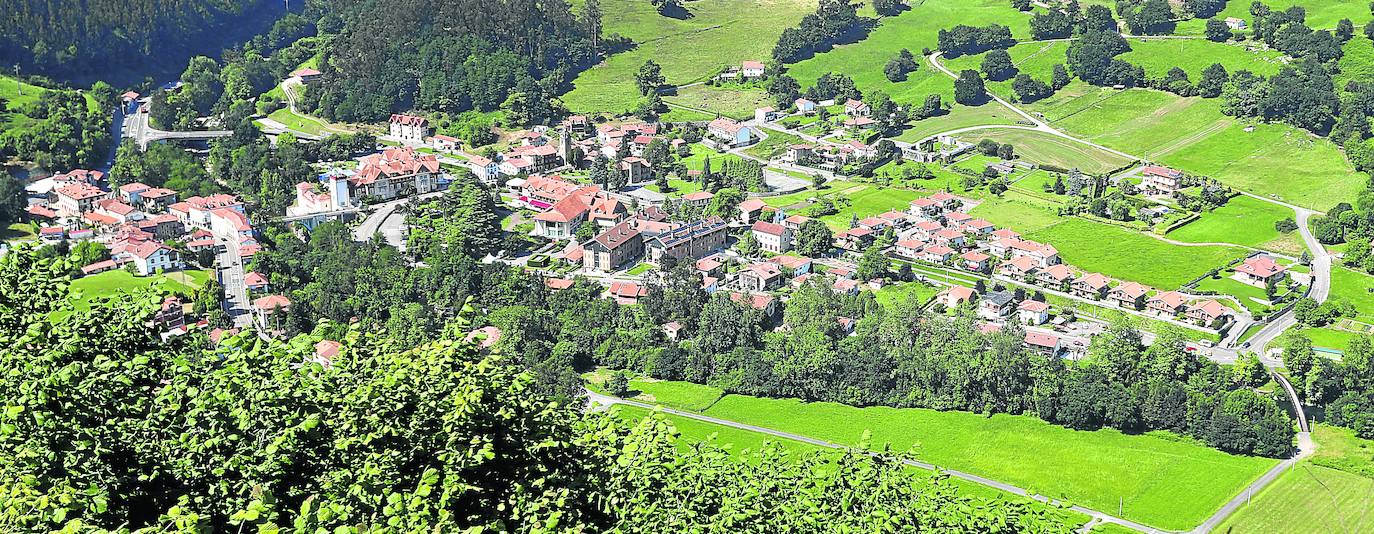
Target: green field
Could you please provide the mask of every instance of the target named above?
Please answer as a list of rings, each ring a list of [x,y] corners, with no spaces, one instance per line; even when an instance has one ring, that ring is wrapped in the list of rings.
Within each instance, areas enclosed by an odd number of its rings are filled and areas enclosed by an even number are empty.
[[[41,95],[51,89],[22,82],[13,77],[0,74],[0,132],[23,127],[36,120],[22,113],[24,107],[38,100]],[[96,111],[100,106],[88,92],[83,92],[88,108]]]
[[[1313,430],[1313,438],[1318,446],[1314,456],[1282,474],[1276,481],[1254,496],[1249,504],[1241,508],[1215,531],[1235,534],[1289,532],[1374,532],[1374,514],[1369,513],[1374,506],[1374,465],[1371,461],[1371,441],[1354,438],[1349,430],[1319,424]]]
[[[665,102],[686,107],[711,117],[722,115],[741,120],[751,120],[757,108],[773,106],[772,98],[762,88],[741,86],[729,86],[717,87],[705,85],[698,85],[679,89],[677,95],[664,97]]]
[[[879,26],[860,42],[843,46],[789,66],[789,73],[805,88],[813,85],[815,80],[827,72],[843,73],[853,78],[858,88],[865,93],[876,90],[885,92],[899,103],[921,102],[929,93],[942,94],[946,103],[952,102],[953,80],[936,70],[919,57],[920,67],[903,82],[891,82],[883,73],[884,65],[904,48],[919,56],[925,47],[936,49],[938,32],[957,23],[978,26],[994,23],[1008,25],[1016,38],[1027,38],[1029,34],[1029,15],[1015,11],[1005,0],[927,0],[922,2],[910,2],[910,9],[894,17],[883,17]]]
[[[1022,120],[1021,116],[996,103],[986,103],[976,107],[957,105],[946,114],[913,122],[909,128],[895,139],[915,143],[932,136],[953,130],[977,126],[996,125],[1013,125]],[[951,101],[946,99],[946,106]]]
[[[1029,416],[994,415],[990,417],[969,413],[877,407],[857,408],[829,403],[805,403],[795,400],[771,400],[728,394],[704,413],[713,416],[786,431],[839,443],[857,443],[866,430],[871,432],[873,444],[890,443],[896,451],[915,450],[919,459],[945,467],[974,473],[1102,510],[1117,510],[1118,498],[1123,499],[1125,517],[1170,529],[1191,528],[1275,462],[1269,459],[1234,456],[1167,435],[1127,435],[1111,430],[1081,432],[1058,427]]]
[[[1147,236],[1132,230],[1076,218],[1066,218],[1062,223],[1028,233],[1025,238],[1055,245],[1064,262],[1084,270],[1100,272],[1110,277],[1136,281],[1162,290],[1172,290],[1191,280],[1244,254],[1245,250],[1233,247],[1211,246],[1187,247],[1170,244]]]
[[[660,15],[651,3],[635,0],[606,0],[599,5],[605,15],[603,34],[620,34],[636,43],[635,48],[614,55],[576,77],[573,90],[562,96],[563,102],[574,112],[597,113],[627,112],[633,110],[642,98],[635,86],[634,75],[645,61],[651,59],[660,64],[667,83],[680,85],[707,79],[723,66],[749,60],[768,61],[778,37],[784,29],[795,26],[805,14],[814,11],[816,3],[812,0],[701,0],[683,4],[694,16],[681,20]]]
[[[1130,164],[1133,160],[1122,156],[1057,136],[1038,131],[1015,129],[991,129],[972,132],[958,136],[961,139],[975,144],[983,139],[991,139],[1001,143],[1011,143],[1015,148],[1015,152],[1020,159],[1044,165],[1051,165],[1065,169],[1076,168],[1091,174],[1100,174],[1119,169]]]
[[[941,291],[941,287],[917,282],[907,282],[889,284],[874,292],[874,298],[878,303],[886,308],[891,309],[911,299],[922,305],[929,302]]]
[[[172,272],[152,276],[140,277],[121,269],[84,277],[72,282],[70,289],[74,294],[80,291],[80,298],[74,303],[78,309],[87,309],[92,301],[98,298],[114,296],[151,287],[157,284],[164,293],[172,293],[185,296],[189,296],[204,285],[212,275],[210,271],[195,270]]]
[[[1210,212],[1205,212],[1196,220],[1168,233],[1168,238],[1180,241],[1196,243],[1230,243],[1259,248],[1267,248],[1297,256],[1303,250],[1295,232],[1285,235],[1275,230],[1274,223],[1281,219],[1295,217],[1292,210],[1281,206],[1242,195],[1233,198],[1225,205]]]
[[[1325,211],[1341,199],[1352,198],[1364,185],[1364,180],[1354,173],[1336,144],[1283,124],[1248,124],[1220,113],[1220,99],[1183,98],[1159,91],[1142,89],[1118,90],[1090,87],[1077,81],[1053,96],[1026,106],[1030,110],[1040,112],[1057,127],[1075,135],[1150,160],[1198,174],[1209,176],[1235,188]]]
[[[910,207],[910,201],[927,194],[921,191],[839,181],[827,183],[826,188],[818,192],[814,188],[785,195],[761,198],[769,206],[781,208],[809,202],[819,195],[830,198],[837,204],[838,212],[817,218],[835,230],[848,229],[853,218],[857,217],[861,219],[893,210],[904,211]]]
[[[1306,24],[1315,29],[1334,29],[1340,19],[1350,18],[1358,31],[1371,18],[1368,2],[1363,0],[1267,0],[1263,2],[1275,11],[1282,11],[1291,6],[1302,6],[1306,11]],[[1253,18],[1249,12],[1250,2],[1231,0],[1217,17],[1221,18],[1234,17],[1245,19],[1253,28]],[[1205,27],[1205,20],[1198,19],[1179,23],[1175,33],[1186,35],[1203,35]]]
[[[745,153],[764,160],[770,160],[775,157],[781,156],[786,152],[789,145],[796,144],[801,144],[805,141],[799,136],[773,130],[766,130],[767,138],[752,146],[745,149]]]
[[[1332,278],[1330,298],[1335,299],[1343,299],[1353,303],[1358,313],[1357,320],[1374,323],[1374,277],[1367,275],[1342,267],[1333,267],[1331,273]]]

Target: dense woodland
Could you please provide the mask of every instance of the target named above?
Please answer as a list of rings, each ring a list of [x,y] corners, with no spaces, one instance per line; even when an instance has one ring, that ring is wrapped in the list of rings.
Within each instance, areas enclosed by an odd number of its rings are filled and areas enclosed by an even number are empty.
[[[0,65],[20,64],[25,72],[40,73],[54,78],[88,80],[118,76],[139,81],[151,68],[185,61],[184,51],[214,52],[229,37],[279,16],[284,12],[282,2],[258,0],[3,0],[0,4]]]

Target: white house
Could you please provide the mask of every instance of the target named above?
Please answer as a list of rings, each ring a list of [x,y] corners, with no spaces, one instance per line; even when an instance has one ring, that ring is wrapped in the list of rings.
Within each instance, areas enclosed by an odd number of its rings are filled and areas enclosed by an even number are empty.
[[[752,79],[758,79],[764,77],[765,67],[764,63],[757,61],[743,61],[741,67],[741,74],[743,78],[747,80]]]
[[[167,271],[180,269],[182,265],[176,252],[163,244],[153,241],[145,241],[128,247],[124,252],[125,257],[132,262],[137,272],[141,275],[146,276],[154,274],[160,270]]]
[[[791,249],[791,232],[782,225],[764,221],[756,221],[750,228],[761,249],[775,253],[784,253]]]
[[[423,117],[401,114],[394,114],[390,117],[389,132],[391,136],[405,142],[422,143],[430,135],[430,131],[427,120]]]
[[[814,101],[804,98],[799,98],[794,101],[794,104],[798,112],[807,114],[815,112],[817,105]]]
[[[754,137],[752,128],[742,123],[724,117],[720,117],[715,119],[708,124],[708,134],[730,147],[744,146],[752,143]]]

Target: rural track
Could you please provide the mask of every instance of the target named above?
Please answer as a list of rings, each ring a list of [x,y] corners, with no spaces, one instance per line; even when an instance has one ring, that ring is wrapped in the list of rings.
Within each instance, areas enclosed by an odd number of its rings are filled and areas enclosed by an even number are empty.
[[[891,457],[906,465],[930,471],[940,471],[953,477],[1074,511],[1090,517],[1090,522],[1115,524],[1139,532],[1150,534],[1172,532],[1151,527],[1079,505],[1072,504],[1029,492],[1022,488],[970,473],[945,468],[932,464],[908,458]],[[848,450],[854,447],[764,427],[757,426],[667,407],[600,394],[584,388],[591,409],[603,408],[618,404],[659,411],[676,416],[761,434],[829,449]],[[878,457],[878,453],[866,452]]]

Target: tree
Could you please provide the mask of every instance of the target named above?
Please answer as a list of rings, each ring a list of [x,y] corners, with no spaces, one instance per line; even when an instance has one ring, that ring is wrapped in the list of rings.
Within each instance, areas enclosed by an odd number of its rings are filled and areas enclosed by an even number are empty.
[[[1046,97],[1052,94],[1052,89],[1043,82],[1034,79],[1027,74],[1022,73],[1017,75],[1012,84],[1013,91],[1016,93],[1018,102],[1027,103],[1032,102]]]
[[[1214,98],[1220,96],[1230,76],[1224,66],[1219,63],[1214,63],[1204,69],[1197,86],[1197,90],[1199,95],[1205,98]]]
[[[1072,35],[1074,28],[1074,22],[1068,15],[1058,10],[1053,9],[1035,13],[1031,19],[1030,24],[1033,39],[1040,40],[1066,38]]]
[[[1031,10],[1032,6],[1031,0],[1011,0],[1011,4],[1013,8],[1019,11],[1027,11]]]
[[[898,14],[904,9],[904,4],[899,0],[874,0],[873,5],[875,12],[881,16],[893,16]]]
[[[1354,29],[1352,21],[1346,17],[1337,22],[1337,26],[1334,32],[1334,36],[1342,43],[1348,42],[1353,37]]]
[[[767,91],[774,99],[775,106],[779,109],[785,109],[790,108],[793,104],[801,95],[800,86],[794,78],[785,74],[780,74],[771,77],[766,84]]]
[[[885,75],[890,81],[895,82],[904,81],[909,73],[918,69],[919,65],[916,61],[913,54],[907,49],[903,48],[896,57],[889,61],[884,69]]]
[[[656,9],[660,15],[672,16],[683,11],[683,7],[680,0],[650,0],[650,2]]]
[[[928,94],[920,108],[914,115],[920,118],[927,118],[932,117],[943,111],[942,98],[940,94]]]
[[[1238,360],[1234,369],[1235,381],[1242,386],[1246,387],[1255,388],[1261,386],[1269,381],[1269,376],[1266,368],[1255,353],[1249,353]]]
[[[1134,34],[1155,34],[1166,33],[1170,30],[1173,14],[1167,0],[1144,0],[1140,4],[1124,13],[1123,17],[1129,30]]]
[[[1015,73],[1016,69],[1008,52],[1003,49],[996,49],[986,53],[981,63],[981,70],[988,80],[1001,81],[1007,79]]]
[[[833,234],[827,224],[815,219],[811,219],[802,224],[797,234],[797,249],[799,253],[808,256],[822,256],[828,254],[833,246]]]
[[[1207,39],[1216,42],[1225,42],[1232,37],[1232,32],[1228,25],[1221,19],[1214,18],[1207,20],[1205,30],[1205,35]]]
[[[889,265],[889,261],[878,246],[869,246],[863,253],[858,263],[855,272],[856,279],[865,281],[885,277],[888,273]]]
[[[965,105],[975,106],[983,104],[986,100],[986,96],[984,84],[982,77],[975,71],[966,69],[961,71],[955,82],[955,101],[960,104]]]
[[[1094,32],[1115,32],[1119,29],[1116,21],[1112,16],[1111,11],[1106,6],[1096,5],[1091,5],[1084,9],[1084,16],[1082,24],[1081,33],[1086,34]]]
[[[1287,217],[1274,222],[1274,229],[1284,234],[1297,230],[1298,226],[1292,217]]]
[[[614,371],[606,381],[605,385],[608,394],[618,397],[623,397],[627,395],[629,391],[629,381],[628,377],[624,371]]]
[[[1227,0],[1185,0],[1182,4],[1182,9],[1184,13],[1193,18],[1200,18],[1204,19],[1213,17],[1219,13],[1225,6]]]
[[[1055,64],[1052,69],[1051,86],[1052,90],[1056,91],[1066,86],[1071,82],[1071,78],[1063,64]]]
[[[635,76],[635,81],[641,95],[648,95],[651,91],[655,91],[665,83],[665,79],[658,64],[652,60],[647,60],[641,66]]]
[[[746,231],[737,242],[736,247],[740,254],[746,257],[755,257],[759,252],[760,246],[752,231]]]

